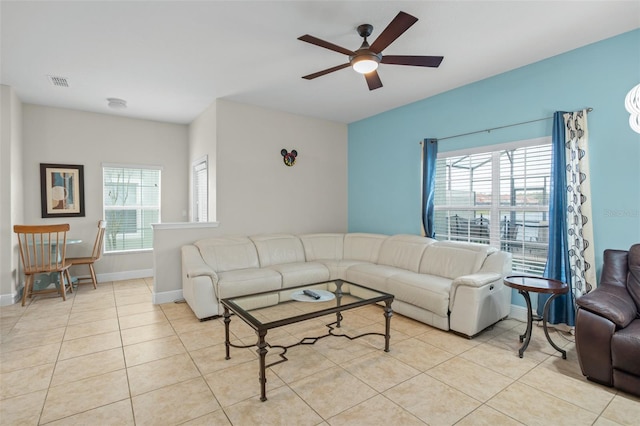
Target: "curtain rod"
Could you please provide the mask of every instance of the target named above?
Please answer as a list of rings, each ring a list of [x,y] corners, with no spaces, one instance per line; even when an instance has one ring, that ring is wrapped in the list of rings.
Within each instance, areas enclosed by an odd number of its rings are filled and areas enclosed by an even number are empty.
[[[496,130],[527,124],[540,121],[548,120],[553,118],[553,116],[548,116],[550,117],[546,117],[528,121],[521,122],[513,124],[496,127],[482,130],[476,131],[460,134],[449,136],[442,138],[436,138],[437,141],[440,141],[448,139],[456,138],[469,135],[487,132],[492,132],[490,131]],[[593,111],[592,107],[585,108],[588,113]],[[418,143],[422,144],[422,140]]]

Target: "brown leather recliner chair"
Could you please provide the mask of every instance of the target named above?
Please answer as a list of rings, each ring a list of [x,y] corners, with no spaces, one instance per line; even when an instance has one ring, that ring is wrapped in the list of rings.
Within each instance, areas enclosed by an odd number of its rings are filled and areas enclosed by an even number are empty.
[[[604,262],[600,284],[595,290],[577,299],[578,308],[576,318],[576,347],[579,361],[582,372],[588,379],[635,395],[640,396],[640,244],[635,244],[628,251],[618,250],[604,250]]]

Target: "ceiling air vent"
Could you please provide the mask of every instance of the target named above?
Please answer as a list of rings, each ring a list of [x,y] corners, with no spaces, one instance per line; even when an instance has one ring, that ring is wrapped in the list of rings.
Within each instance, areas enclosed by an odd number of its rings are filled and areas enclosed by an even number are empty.
[[[64,77],[48,75],[48,78],[50,82],[53,86],[64,87],[69,87],[68,80],[66,77]]]

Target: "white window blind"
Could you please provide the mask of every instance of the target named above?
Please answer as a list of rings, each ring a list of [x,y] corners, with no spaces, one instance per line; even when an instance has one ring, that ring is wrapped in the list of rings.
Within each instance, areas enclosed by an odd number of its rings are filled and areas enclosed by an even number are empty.
[[[153,232],[151,224],[161,222],[160,212],[161,176],[160,168],[135,167],[111,165],[107,166],[103,165],[103,214],[107,224],[105,235],[105,252],[116,252],[151,249],[153,248]]]
[[[435,230],[437,239],[474,242],[491,245],[513,254],[513,271],[540,275],[544,271],[547,255],[548,233],[548,217],[551,163],[551,146],[548,138],[543,138],[537,145],[527,146],[512,145],[485,152],[458,152],[454,154],[442,153],[437,161],[435,197]]]
[[[192,169],[193,177],[193,195],[192,218],[193,222],[208,222],[208,164],[207,157],[205,157],[193,163]]]

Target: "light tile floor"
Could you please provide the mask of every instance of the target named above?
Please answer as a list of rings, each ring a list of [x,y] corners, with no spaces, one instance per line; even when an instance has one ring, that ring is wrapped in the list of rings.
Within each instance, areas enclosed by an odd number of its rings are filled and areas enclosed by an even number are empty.
[[[640,399],[587,381],[581,375],[571,337],[552,332],[552,339],[569,352],[565,361],[546,342],[541,329],[534,329],[533,339],[523,359],[517,358],[518,336],[525,329],[523,322],[505,320],[471,340],[424,325],[396,314],[392,319],[391,352],[382,351],[383,339],[375,335],[352,341],[334,336],[310,345],[292,347],[287,354],[290,361],[268,368],[267,402],[259,401],[258,364],[255,349],[232,349],[230,361],[224,359],[224,327],[221,319],[199,322],[185,303],[151,304],[152,279],[142,279],[100,284],[98,290],[84,284],[64,303],[60,297],[36,297],[24,308],[18,304],[0,308],[0,424],[101,425],[175,425],[366,425],[518,425],[593,425],[640,424]],[[348,333],[383,329],[382,308],[371,306],[345,313],[343,330]],[[271,344],[290,344],[304,337],[325,333],[324,321],[313,320],[272,331],[267,337]],[[254,332],[237,318],[231,322],[232,340],[241,345],[255,342]],[[268,359],[277,359],[273,352]]]

